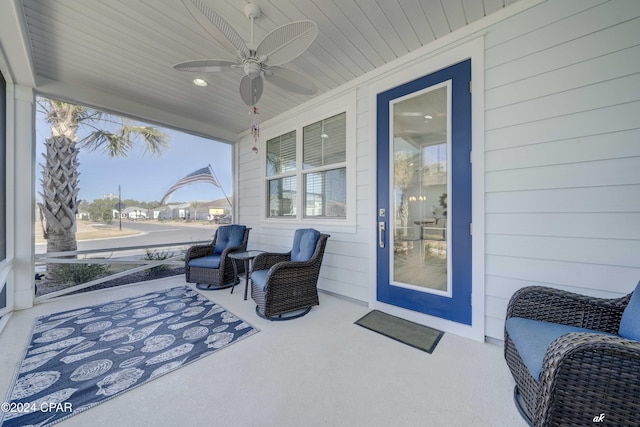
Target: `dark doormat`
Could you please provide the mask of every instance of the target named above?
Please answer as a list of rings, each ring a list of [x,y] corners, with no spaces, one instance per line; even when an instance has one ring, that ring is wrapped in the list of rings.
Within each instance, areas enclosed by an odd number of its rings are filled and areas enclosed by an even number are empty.
[[[444,334],[444,332],[384,313],[378,310],[373,310],[355,322],[358,325],[413,347],[431,354]]]

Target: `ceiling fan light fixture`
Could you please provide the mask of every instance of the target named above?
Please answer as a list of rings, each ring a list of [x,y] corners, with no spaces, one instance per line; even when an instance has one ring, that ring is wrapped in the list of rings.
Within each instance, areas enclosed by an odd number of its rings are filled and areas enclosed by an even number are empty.
[[[247,76],[253,79],[259,76],[262,70],[261,66],[256,62],[252,61],[247,61],[244,65],[244,70]]]
[[[200,87],[204,87],[208,86],[208,82],[205,80],[200,78],[196,78],[194,79],[193,80],[193,84]]]

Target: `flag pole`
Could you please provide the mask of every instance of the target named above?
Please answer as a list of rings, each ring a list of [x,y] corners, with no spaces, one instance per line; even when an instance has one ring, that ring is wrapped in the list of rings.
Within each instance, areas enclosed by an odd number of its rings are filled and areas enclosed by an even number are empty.
[[[213,169],[210,164],[208,166],[211,172],[215,179],[220,185],[220,187],[230,207],[233,208],[233,206],[231,202],[225,192],[222,185],[218,179]]]

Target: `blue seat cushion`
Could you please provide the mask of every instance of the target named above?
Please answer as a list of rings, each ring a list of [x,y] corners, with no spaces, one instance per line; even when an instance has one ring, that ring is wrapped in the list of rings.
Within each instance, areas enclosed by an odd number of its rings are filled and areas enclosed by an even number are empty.
[[[216,241],[214,249],[214,255],[221,254],[226,248],[231,247],[239,246],[243,243],[246,227],[243,225],[237,225],[233,225],[223,226],[218,228],[217,233]]]
[[[640,341],[640,282],[639,282],[628,304],[623,313],[619,328],[619,335],[628,339]]]
[[[588,332],[596,334],[613,335],[604,332],[588,329],[523,318],[513,317],[506,320],[506,328],[508,333],[525,365],[535,380],[539,380],[544,357],[548,347],[553,341],[563,335],[573,332]]]
[[[291,261],[308,261],[313,255],[315,251],[316,245],[321,233],[314,229],[297,229],[294,236],[293,247],[291,253]]]
[[[267,276],[269,270],[265,269],[263,270],[256,270],[251,272],[251,281],[260,289],[264,292],[265,288],[266,288]]]
[[[192,259],[188,262],[189,267],[200,268],[205,268],[216,269],[220,267],[220,255],[212,255]]]

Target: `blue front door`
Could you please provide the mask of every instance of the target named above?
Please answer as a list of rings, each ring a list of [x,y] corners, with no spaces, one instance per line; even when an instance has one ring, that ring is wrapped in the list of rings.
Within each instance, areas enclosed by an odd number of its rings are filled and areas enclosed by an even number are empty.
[[[471,325],[471,146],[471,60],[467,60],[389,90],[377,95],[377,205],[378,209],[377,296],[379,301],[464,324]]]

